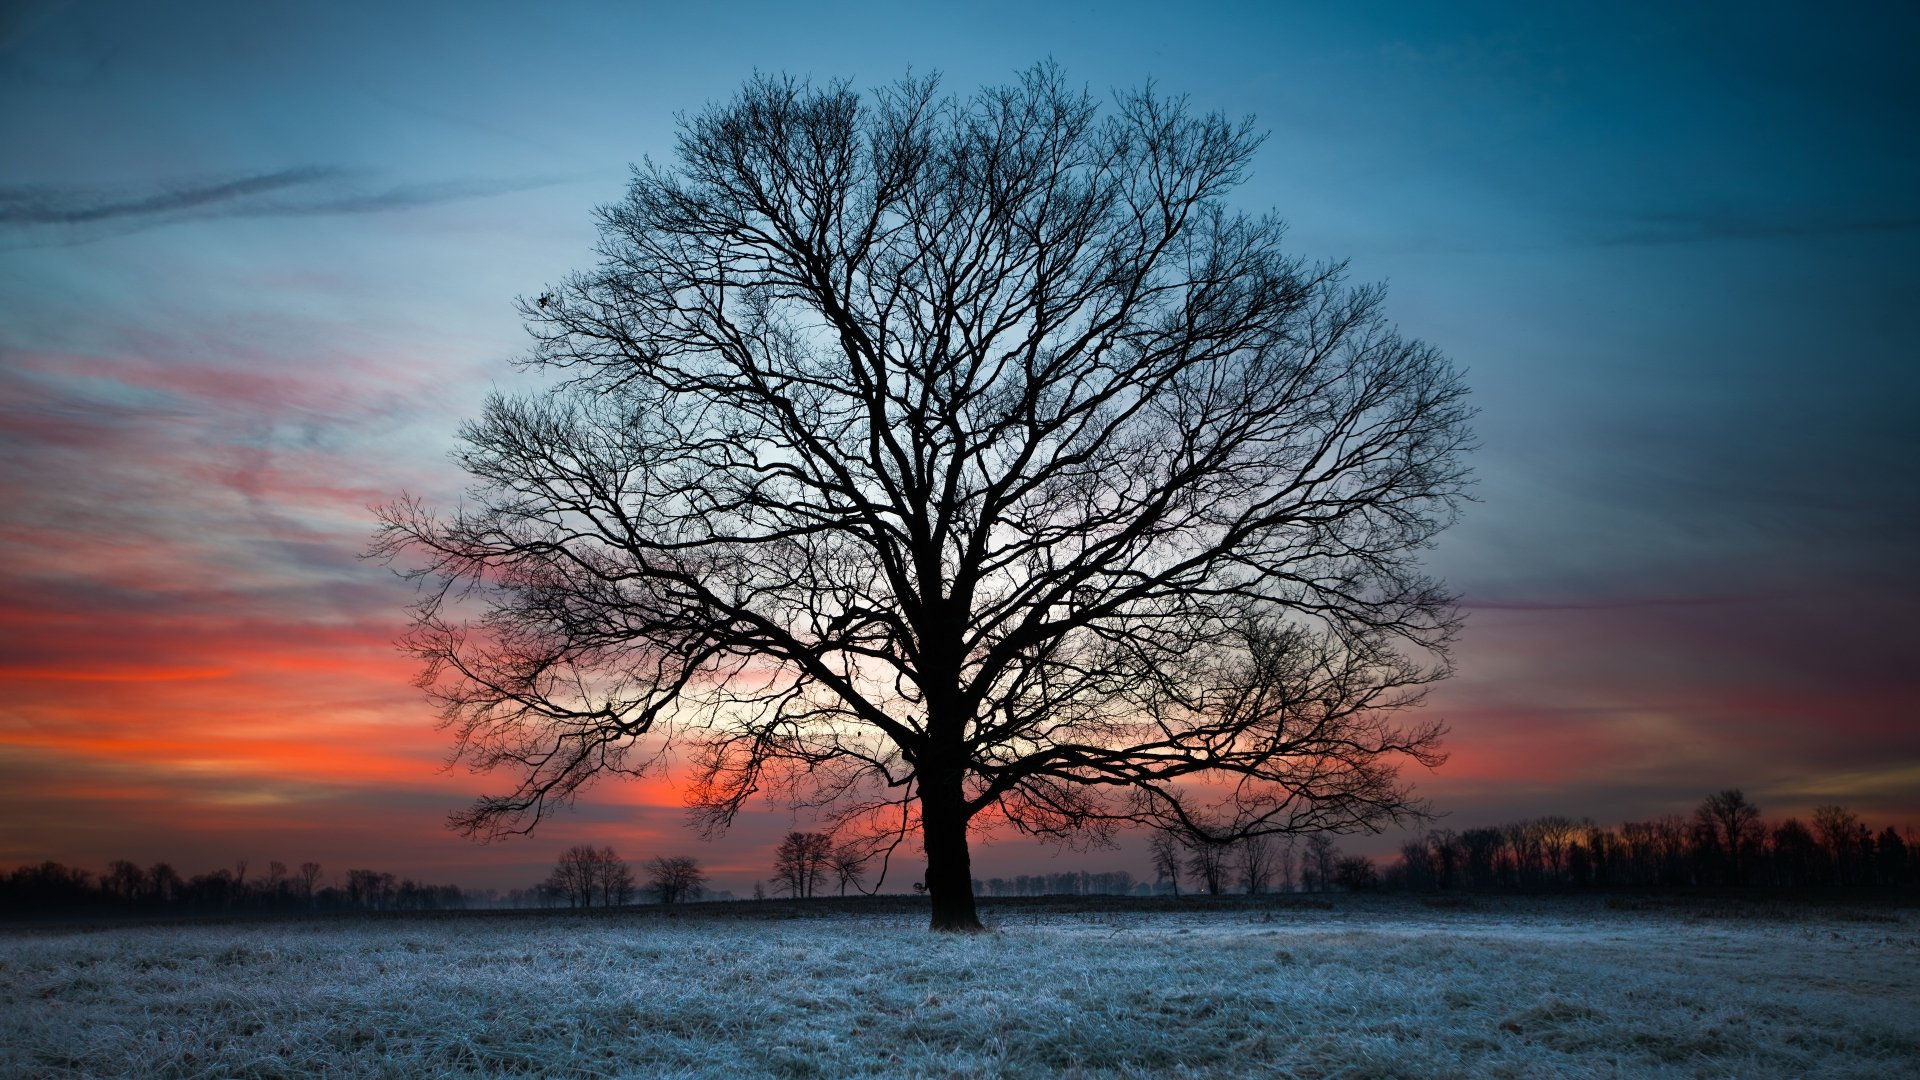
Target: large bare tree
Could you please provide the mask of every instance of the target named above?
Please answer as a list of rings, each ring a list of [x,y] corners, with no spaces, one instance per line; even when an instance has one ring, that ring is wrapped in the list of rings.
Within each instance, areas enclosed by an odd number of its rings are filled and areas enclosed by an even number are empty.
[[[913,78],[871,93],[771,76],[682,121],[674,163],[637,167],[625,200],[600,210],[599,263],[521,304],[536,345],[527,363],[556,375],[551,392],[495,397],[463,431],[459,460],[476,480],[463,507],[444,517],[413,500],[388,508],[377,548],[430,583],[410,640],[467,762],[511,775],[512,791],[480,800],[455,823],[481,835],[527,829],[597,775],[643,771],[678,739],[699,763],[691,801],[718,827],[761,791],[922,838],[935,928],[975,929],[968,831],[991,823],[1054,837],[1136,823],[1206,830],[1209,839],[1374,827],[1419,810],[1396,767],[1438,763],[1439,724],[1392,718],[1445,672],[1456,611],[1415,557],[1457,512],[1469,436],[1463,384],[1447,359],[1384,321],[1379,288],[1348,286],[1339,263],[1309,263],[1283,250],[1281,222],[1228,208],[1260,141],[1251,128],[1146,90],[1121,93],[1107,111],[1046,65],[962,99]]]

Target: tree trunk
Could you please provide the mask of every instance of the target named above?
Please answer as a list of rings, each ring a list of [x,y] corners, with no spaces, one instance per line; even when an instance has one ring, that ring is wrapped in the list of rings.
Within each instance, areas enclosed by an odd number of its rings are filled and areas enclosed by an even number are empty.
[[[963,791],[958,770],[944,770],[931,776],[923,772],[920,785],[921,816],[927,865],[925,884],[931,901],[931,930],[974,933],[984,929],[977,914],[972,884]]]

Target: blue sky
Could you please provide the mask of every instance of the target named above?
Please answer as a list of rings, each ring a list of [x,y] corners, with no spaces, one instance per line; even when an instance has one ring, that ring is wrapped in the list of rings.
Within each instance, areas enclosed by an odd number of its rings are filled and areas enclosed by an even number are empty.
[[[1465,366],[1480,410],[1479,502],[1431,558],[1473,611],[1456,678],[1431,706],[1452,723],[1455,761],[1420,782],[1456,825],[1551,812],[1615,820],[1685,809],[1709,789],[1740,785],[1771,813],[1839,800],[1883,822],[1920,817],[1920,633],[1912,626],[1920,389],[1911,309],[1920,277],[1920,14],[1910,5],[944,5],[25,4],[0,14],[0,438],[10,465],[1,543],[8,706],[0,707],[0,859],[170,858],[184,865],[317,853],[505,883],[582,834],[683,847],[672,810],[610,789],[552,835],[509,851],[471,849],[437,824],[486,781],[436,770],[445,747],[391,649],[405,592],[355,556],[371,527],[366,505],[404,489],[450,498],[460,487],[444,451],[525,342],[510,302],[591,261],[591,208],[619,196],[631,161],[672,156],[673,116],[726,96],[756,70],[848,78],[860,88],[931,70],[962,93],[1050,57],[1098,93],[1151,80],[1202,108],[1255,116],[1269,137],[1237,202],[1288,218],[1296,251],[1350,261],[1354,278],[1390,283],[1389,314]],[[784,816],[773,811],[709,853],[744,883]],[[1037,867],[1046,855],[1003,843],[981,854],[983,869]],[[291,821],[338,823],[286,840]]]

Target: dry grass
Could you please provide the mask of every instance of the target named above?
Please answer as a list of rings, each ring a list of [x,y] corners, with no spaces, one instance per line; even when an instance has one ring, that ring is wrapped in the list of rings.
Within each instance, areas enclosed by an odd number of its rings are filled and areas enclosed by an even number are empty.
[[[1002,912],[993,935],[933,938],[908,914],[784,920],[538,917],[23,930],[0,937],[0,1074],[11,1076],[245,1077],[330,1076],[862,1076],[1295,1077],[1482,1076],[1889,1077],[1920,1072],[1920,921],[1908,910],[1885,919],[1703,920],[1666,912],[1503,904],[1435,909],[1412,903],[1315,910],[1118,913]]]

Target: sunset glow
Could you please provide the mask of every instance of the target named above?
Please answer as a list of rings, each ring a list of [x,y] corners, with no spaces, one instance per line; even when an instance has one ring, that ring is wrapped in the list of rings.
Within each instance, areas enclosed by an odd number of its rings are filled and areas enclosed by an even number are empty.
[[[1910,133],[1917,83],[1876,28],[1791,15],[1560,16],[1507,6],[1448,22],[1418,4],[1390,14],[1234,9],[1235,26],[997,8],[993,16],[874,7],[812,20],[779,8],[730,7],[717,26],[680,9],[400,12],[195,6],[29,5],[1,29],[0,374],[0,868],[51,859],[97,870],[116,857],[197,870],[245,858],[374,867],[482,888],[527,886],[570,844],[700,855],[720,889],[751,890],[781,833],[809,819],[770,801],[714,842],[685,829],[679,773],[599,786],[532,837],[483,846],[449,832],[445,816],[505,782],[447,766],[451,743],[398,648],[414,590],[366,552],[377,506],[409,493],[451,507],[465,482],[448,451],[489,390],[533,378],[508,363],[527,348],[512,302],[592,263],[593,208],[620,195],[630,162],[673,154],[673,115],[727,94],[754,70],[796,70],[868,85],[933,68],[964,90],[1051,56],[1099,93],[1151,77],[1202,109],[1254,114],[1270,135],[1239,198],[1289,219],[1293,249],[1313,259],[1349,257],[1356,281],[1388,280],[1394,321],[1459,360],[1479,407],[1476,503],[1428,559],[1470,613],[1453,678],[1425,706],[1450,725],[1445,766],[1409,777],[1454,827],[1553,813],[1613,822],[1689,810],[1708,791],[1740,786],[1771,818],[1838,801],[1876,825],[1920,823],[1920,632],[1914,624],[1920,469],[1912,298],[1920,284],[1920,163]],[[1061,865],[1147,874],[1141,843],[1077,854],[1002,835],[974,854],[978,877]],[[1391,836],[1345,840],[1351,850],[1386,854]]]

